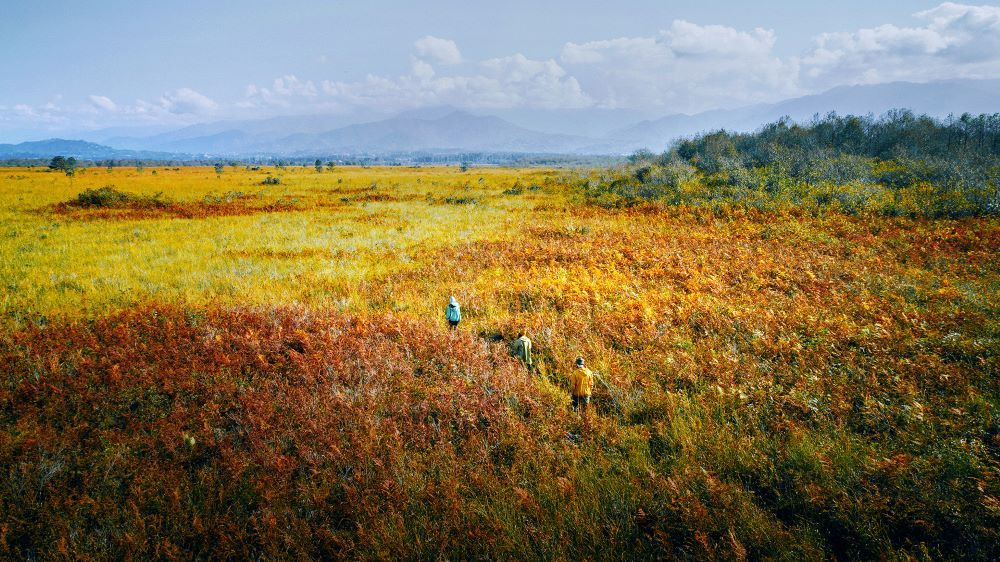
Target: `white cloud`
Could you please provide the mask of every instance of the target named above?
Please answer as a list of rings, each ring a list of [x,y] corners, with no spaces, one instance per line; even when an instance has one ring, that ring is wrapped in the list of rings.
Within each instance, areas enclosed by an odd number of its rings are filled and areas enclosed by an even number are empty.
[[[341,111],[358,108],[392,111],[424,106],[451,105],[464,108],[553,107],[581,107],[593,104],[575,79],[568,76],[563,68],[553,60],[541,61],[529,59],[520,53],[515,55],[487,60],[478,64],[480,72],[471,74],[440,74],[435,67],[422,58],[412,57],[410,73],[399,77],[369,75],[364,80],[352,82],[325,80],[316,88],[311,82],[305,83],[287,76],[277,80],[271,89],[248,85],[245,97],[238,105],[246,109],[268,106],[289,109],[298,112]]]
[[[244,100],[237,103],[237,107],[248,108],[273,106],[286,107],[302,103],[317,97],[319,93],[314,83],[308,80],[302,81],[294,75],[285,75],[274,80],[270,88],[266,87],[258,87],[253,84],[247,86]]]
[[[171,113],[178,114],[203,114],[208,113],[215,109],[218,105],[216,102],[204,95],[190,88],[179,88],[181,89],[166,93],[160,98],[159,103],[162,108]]]
[[[28,104],[15,104],[8,110],[8,114],[3,116],[3,121],[26,122],[52,124],[56,124],[63,123],[68,121],[68,115],[64,110],[53,103],[49,102],[40,106],[32,106]]]
[[[616,38],[564,45],[558,59],[531,59],[519,53],[477,62],[474,72],[457,72],[449,67],[463,61],[457,46],[450,40],[427,36],[415,41],[409,74],[397,77],[370,75],[360,82],[324,81],[317,88],[290,75],[277,80],[272,88],[250,88],[242,107],[267,105],[304,110],[365,108],[387,111],[423,106],[447,104],[467,108],[533,108],[588,107],[657,109],[664,112],[688,112],[774,101],[821,90],[843,83],[1000,76],[1000,8],[947,3],[914,15],[924,24],[913,28],[888,25],[846,33],[829,33],[817,37],[815,47],[799,56],[782,57],[773,52],[777,37],[773,31],[760,28],[745,30],[719,25],[702,25],[677,19],[656,35]]]
[[[442,64],[449,65],[458,64],[462,62],[462,56],[455,42],[451,40],[434,37],[429,35],[417,40],[414,44],[418,56],[432,59],[432,61]]]
[[[76,102],[65,102],[60,95],[40,105],[17,104],[8,108],[0,107],[0,122],[8,128],[33,128],[55,133],[120,125],[145,124],[166,124],[187,125],[201,120],[208,114],[212,114],[220,107],[216,102],[189,88],[182,88],[165,93],[153,102],[140,99],[131,104],[117,103],[108,97],[100,95],[90,95]]]
[[[732,56],[744,58],[765,58],[770,56],[776,39],[773,31],[757,28],[749,32],[741,31],[721,25],[698,25],[682,20],[677,20],[672,23],[671,28],[662,32],[663,40],[677,56],[709,57]]]
[[[107,112],[114,112],[118,110],[118,105],[109,98],[105,96],[95,95],[90,95],[88,98],[90,102],[96,109]]]
[[[718,25],[699,25],[681,20],[677,20],[655,37],[626,37],[578,44],[570,42],[565,45],[560,59],[582,86],[582,90],[604,107],[664,107],[674,111],[695,111],[722,105],[743,104],[782,98],[798,92],[796,62],[783,60],[772,53],[775,37],[772,31],[760,29],[745,31]]]
[[[517,101],[511,105],[548,108],[567,107],[583,107],[592,105],[593,101],[585,94],[576,78],[568,76],[565,70],[555,61],[551,59],[544,61],[532,60],[519,53],[511,56],[491,59],[481,62],[481,66],[486,72],[486,76],[496,81],[501,85],[503,90],[515,96]]]
[[[429,80],[433,78],[436,72],[430,64],[420,59],[413,59],[411,62],[411,74],[421,80]]]
[[[625,37],[564,46],[560,60],[581,85],[584,92],[605,107],[668,107],[681,112],[775,100],[820,91],[841,84],[876,83],[900,80],[917,81],[956,78],[1000,78],[1000,7],[946,3],[914,15],[922,24],[910,27],[888,24],[852,32],[824,33],[815,38],[815,46],[798,57],[779,57],[772,51],[777,38],[773,32],[759,28],[749,31],[716,25],[700,25],[678,19],[657,36]]]
[[[811,87],[820,89],[840,84],[875,83],[902,80],[921,81],[954,78],[990,78],[1000,76],[1000,7],[944,3],[935,8],[913,14],[925,24],[917,27],[902,27],[891,24],[851,32],[825,33],[816,38],[814,48],[802,58],[804,78]]]
[[[666,60],[670,58],[670,54],[652,37],[638,37],[632,38],[624,37],[615,39],[594,41],[582,44],[566,43],[562,50],[561,61],[567,64],[590,64],[605,65],[613,58],[628,58],[641,59],[645,62],[654,62],[654,60]]]
[[[305,81],[299,80],[295,75],[288,75],[274,80],[273,88],[276,94],[284,96],[297,96],[312,97],[316,95],[316,89],[312,81]]]

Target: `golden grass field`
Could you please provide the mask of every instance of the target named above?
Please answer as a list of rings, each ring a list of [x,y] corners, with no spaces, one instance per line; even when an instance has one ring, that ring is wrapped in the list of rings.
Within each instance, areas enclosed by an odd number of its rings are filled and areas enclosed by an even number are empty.
[[[551,196],[531,194],[520,197],[503,197],[499,192],[517,181],[527,184],[553,177],[551,172],[494,170],[465,175],[449,169],[352,168],[317,175],[311,168],[279,171],[286,183],[274,186],[259,185],[267,173],[230,169],[218,177],[210,168],[157,169],[138,173],[134,169],[88,170],[71,178],[41,170],[10,169],[3,172],[3,283],[7,289],[1,310],[5,319],[31,310],[40,314],[93,315],[147,301],[196,304],[334,304],[354,310],[367,310],[370,305],[357,283],[413,266],[413,253],[487,239],[500,239],[525,226],[532,208],[555,201]],[[66,217],[45,213],[47,207],[74,198],[78,192],[109,185],[144,196],[162,192],[178,203],[202,204],[206,198],[239,192],[254,195],[256,203],[287,201],[289,212],[252,212],[229,217],[225,208],[202,220],[179,220],[169,215],[159,221],[155,213],[143,220],[108,220],[82,212]],[[480,205],[454,205],[441,202],[448,197],[482,199]]]
[[[609,209],[588,205],[575,187],[580,171],[538,169],[407,167],[265,168],[90,168],[72,177],[42,169],[0,169],[0,359],[8,364],[0,396],[0,466],[0,555],[19,557],[257,557],[634,559],[639,558],[994,558],[1000,551],[1000,427],[997,372],[1000,343],[1000,222],[995,218],[935,220],[815,212],[657,206]],[[577,354],[585,356],[600,378],[588,417],[570,411],[566,377]],[[65,205],[83,191],[110,185],[140,197],[162,193],[160,203],[90,209]],[[532,336],[541,371],[529,374],[506,351],[520,329]],[[442,313],[450,294],[462,302],[464,318],[457,334],[448,335]]]

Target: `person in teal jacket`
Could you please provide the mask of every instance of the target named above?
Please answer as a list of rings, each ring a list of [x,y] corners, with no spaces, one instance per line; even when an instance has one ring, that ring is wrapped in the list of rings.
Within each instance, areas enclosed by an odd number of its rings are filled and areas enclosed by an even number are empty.
[[[451,296],[449,304],[446,310],[446,318],[449,324],[451,330],[456,329],[461,319],[461,312],[459,303],[454,296]]]

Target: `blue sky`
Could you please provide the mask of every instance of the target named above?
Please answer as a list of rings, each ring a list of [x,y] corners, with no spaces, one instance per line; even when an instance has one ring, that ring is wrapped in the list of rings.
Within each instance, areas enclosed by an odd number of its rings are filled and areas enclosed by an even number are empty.
[[[653,113],[689,112],[775,100],[820,91],[837,85],[893,81],[1000,77],[1000,6],[936,2],[800,1],[749,2],[704,0],[698,2],[636,1],[474,2],[453,0],[414,2],[366,1],[177,1],[167,2],[16,0],[5,2],[0,27],[0,141],[47,136],[57,132],[132,125],[167,127],[221,119],[319,113],[388,112],[427,106],[450,105],[476,110],[567,108],[635,109]]]

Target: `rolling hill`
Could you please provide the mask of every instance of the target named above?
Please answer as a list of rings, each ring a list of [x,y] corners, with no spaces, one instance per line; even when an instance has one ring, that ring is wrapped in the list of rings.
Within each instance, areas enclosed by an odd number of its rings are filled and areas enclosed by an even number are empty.
[[[47,158],[58,155],[92,160],[103,159],[171,159],[178,158],[177,154],[162,152],[119,149],[81,140],[68,140],[55,138],[39,141],[32,141],[15,144],[0,144],[0,159],[14,159],[23,158],[27,159],[42,158]]]

